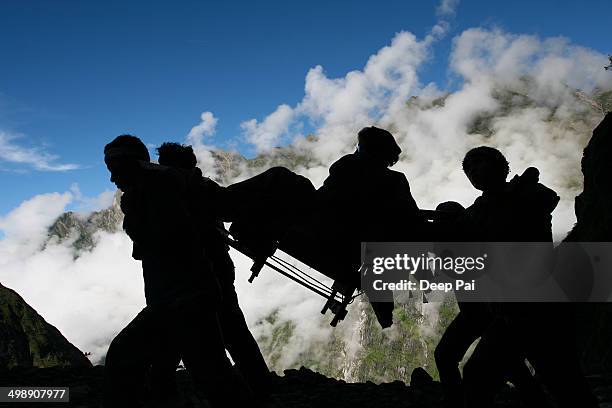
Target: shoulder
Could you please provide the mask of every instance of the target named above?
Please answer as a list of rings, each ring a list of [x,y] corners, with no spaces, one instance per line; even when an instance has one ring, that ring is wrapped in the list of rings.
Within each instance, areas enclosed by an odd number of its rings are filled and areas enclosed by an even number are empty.
[[[387,173],[389,178],[395,180],[393,181],[401,182],[407,184],[408,184],[408,180],[405,174],[401,172],[389,169],[388,168]]]
[[[145,186],[161,193],[167,193],[181,191],[187,187],[189,179],[189,173],[186,171],[167,166],[160,165],[155,163],[150,163],[142,162],[140,168],[141,178]]]
[[[201,176],[201,183],[208,186],[215,187],[220,187],[220,185],[209,177]]]
[[[483,210],[487,205],[487,199],[481,195],[481,196],[477,197],[473,203],[464,210],[464,214],[468,216],[471,216]]]
[[[354,154],[347,154],[336,161],[331,165],[329,170],[330,174],[337,172],[340,172],[351,169],[359,165],[359,158]]]
[[[385,169],[383,173],[385,177],[380,181],[384,180],[384,184],[390,187],[397,188],[403,190],[410,190],[410,186],[407,178],[405,174],[401,172],[388,169]]]
[[[221,186],[216,182],[208,177],[204,177],[199,169],[195,169],[198,170],[194,172],[190,180],[189,187],[190,193],[194,193],[198,198],[207,199],[211,199],[218,196],[225,188]]]

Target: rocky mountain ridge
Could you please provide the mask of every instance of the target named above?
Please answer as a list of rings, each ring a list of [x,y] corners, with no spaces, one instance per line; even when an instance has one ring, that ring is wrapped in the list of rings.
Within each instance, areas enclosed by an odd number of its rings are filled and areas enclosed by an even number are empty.
[[[93,212],[85,216],[70,211],[63,214],[55,220],[48,230],[47,238],[45,245],[51,242],[58,243],[62,243],[70,240],[76,256],[82,251],[92,250],[96,245],[95,236],[96,231],[103,231],[111,233],[120,231],[123,218],[123,214],[120,208],[120,201],[121,193],[118,189],[114,195],[112,203],[108,208]]]
[[[0,368],[25,367],[37,367],[41,368],[55,366],[92,367],[91,363],[83,353],[74,346],[60,333],[58,329],[48,323],[14,291],[0,284]]]

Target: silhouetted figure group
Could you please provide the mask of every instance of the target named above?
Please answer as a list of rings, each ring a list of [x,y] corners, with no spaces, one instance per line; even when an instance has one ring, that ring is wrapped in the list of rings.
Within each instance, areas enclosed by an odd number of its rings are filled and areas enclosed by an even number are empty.
[[[105,402],[107,407],[137,407],[147,372],[157,400],[164,401],[177,397],[173,374],[182,359],[202,397],[214,407],[234,406],[240,402],[265,405],[271,396],[270,374],[258,346],[246,324],[234,287],[234,268],[224,238],[223,221],[229,221],[241,206],[251,208],[245,212],[253,219],[265,206],[262,200],[279,198],[280,188],[314,208],[307,223],[295,224],[293,231],[310,230],[311,239],[318,240],[324,225],[327,237],[320,236],[322,243],[334,239],[338,256],[359,259],[359,241],[409,241],[552,242],[551,215],[560,197],[539,182],[539,173],[534,167],[506,182],[510,166],[500,151],[483,145],[467,152],[462,167],[470,183],[483,194],[467,209],[452,200],[438,205],[439,220],[431,225],[421,216],[405,174],[388,169],[398,161],[401,150],[390,132],[371,126],[358,132],[358,149],[332,164],[328,177],[317,192],[308,180],[282,168],[271,169],[251,179],[226,188],[201,175],[191,147],[167,142],[158,149],[159,164],[151,163],[145,145],[136,137],[122,134],[105,147],[105,160],[113,181],[123,192],[121,207],[125,215],[123,227],[133,242],[133,257],[142,262],[147,306],[113,339],[106,358],[106,385]],[[563,332],[569,315],[561,305],[462,302],[459,298],[459,313],[449,326],[434,352],[447,407],[491,407],[496,393],[506,381],[514,384],[527,407],[551,407],[542,384],[559,407],[593,407],[598,406],[583,377],[571,335]],[[234,233],[248,237],[266,253],[275,250],[258,239],[286,226],[292,213],[286,206],[278,206],[276,225],[263,227],[254,220],[250,227],[236,224]],[[392,302],[375,309],[383,327],[391,324]],[[458,366],[475,340],[479,342],[461,374]],[[224,350],[228,350],[238,370],[233,370]]]
[[[149,374],[158,400],[165,401],[175,397],[174,374],[181,358],[193,379],[197,390],[214,408],[247,402],[255,406],[268,398],[270,374],[256,342],[247,327],[234,290],[234,267],[219,231],[222,227],[209,210],[219,187],[212,180],[206,179],[196,167],[192,151],[176,145],[165,145],[160,148],[161,161],[164,165],[150,163],[147,148],[137,137],[122,134],[105,147],[105,160],[113,181],[122,191],[121,208],[125,215],[123,227],[133,242],[133,257],[142,262],[145,290],[146,306],[113,340],[107,353],[105,367],[106,378],[105,407],[136,407],[141,405],[145,375]],[[241,373],[237,376],[225,354],[227,348]]]

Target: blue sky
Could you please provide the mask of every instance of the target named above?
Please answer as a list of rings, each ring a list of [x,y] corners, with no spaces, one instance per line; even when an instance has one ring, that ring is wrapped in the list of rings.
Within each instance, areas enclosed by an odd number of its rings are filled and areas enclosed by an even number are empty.
[[[396,32],[405,30],[422,39],[436,22],[436,1],[370,1],[246,2],[131,2],[32,1],[0,2],[0,132],[11,145],[31,154],[50,167],[75,163],[77,169],[60,171],[11,160],[0,148],[0,215],[5,214],[24,200],[42,192],[66,191],[75,182],[87,197],[112,188],[101,155],[103,145],[119,133],[134,133],[152,145],[168,140],[182,141],[206,110],[219,119],[215,136],[208,143],[252,154],[253,150],[242,138],[240,123],[253,118],[261,120],[283,102],[294,106],[304,95],[304,77],[310,68],[321,64],[329,77],[340,77],[352,70],[361,69],[371,55],[390,42]],[[491,2],[463,0],[458,6],[447,37],[435,45],[433,59],[420,69],[421,83],[436,82],[440,88],[453,88],[452,78],[448,74],[448,58],[453,36],[468,28],[497,26],[511,33],[534,34],[542,37],[565,36],[575,43],[604,53],[611,52],[609,22],[612,6],[609,1],[574,2],[538,1]]]

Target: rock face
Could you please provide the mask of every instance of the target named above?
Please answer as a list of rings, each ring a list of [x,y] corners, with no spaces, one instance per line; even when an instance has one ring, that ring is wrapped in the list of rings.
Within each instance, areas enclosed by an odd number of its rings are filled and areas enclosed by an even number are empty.
[[[442,408],[442,386],[438,383],[429,379],[424,371],[418,370],[413,374],[414,381],[409,385],[399,381],[386,382],[378,385],[371,382],[349,383],[324,376],[302,367],[298,369],[285,370],[283,376],[273,375],[273,402],[270,407],[304,408]],[[0,386],[15,386],[15,384],[28,384],[32,386],[61,386],[70,388],[70,404],[50,404],[52,405],[85,408],[99,408],[102,399],[104,366],[96,366],[92,368],[59,367],[43,369],[33,369],[17,368],[10,370],[0,370]],[[186,370],[178,370],[177,379],[180,398],[162,405],[145,395],[145,408],[173,407],[190,408],[203,408],[207,407],[195,399],[192,384]],[[609,407],[612,400],[612,379],[608,377],[589,378],[590,384],[603,407]],[[522,407],[515,389],[506,386],[497,398],[492,408],[517,408]]]
[[[74,239],[72,245],[77,256],[79,252],[93,249],[96,244],[94,235],[96,231],[116,232],[121,229],[123,214],[120,208],[120,201],[121,193],[118,189],[114,197],[113,202],[110,207],[102,210],[93,212],[86,217],[83,217],[73,212],[67,212],[63,214],[49,227],[47,243],[54,240],[57,242],[63,242],[70,239]]]
[[[584,150],[581,167],[584,178],[584,190],[576,199],[575,208],[577,223],[567,237],[566,241],[580,241],[584,242],[603,241],[612,242],[612,111],[606,115],[604,119],[595,129],[589,142]]]
[[[596,127],[591,138],[584,151],[581,166],[584,177],[584,191],[576,198],[575,205],[577,223],[564,240],[572,242],[612,242],[612,113],[608,113],[600,124]],[[580,304],[576,305],[577,324],[576,335],[585,371],[590,374],[612,373],[612,357],[610,353],[610,344],[612,344],[612,304]]]
[[[48,323],[14,291],[0,284],[0,368],[25,367],[44,367],[63,366],[90,367],[91,363],[80,350],[74,346],[60,333],[58,329]]]

